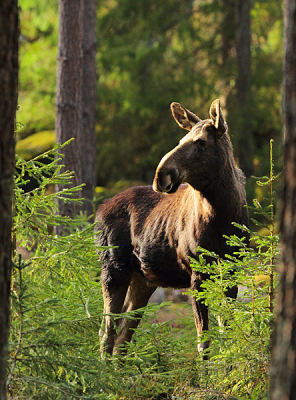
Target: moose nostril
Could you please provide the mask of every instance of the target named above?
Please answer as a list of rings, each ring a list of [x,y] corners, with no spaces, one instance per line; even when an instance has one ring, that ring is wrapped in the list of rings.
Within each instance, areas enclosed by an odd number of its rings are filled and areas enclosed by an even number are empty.
[[[153,185],[153,189],[159,192],[165,192],[167,193],[171,191],[174,185],[178,180],[178,175],[179,177],[178,171],[174,170],[171,170],[167,171],[158,171],[158,172],[155,177]]]
[[[153,188],[155,191],[162,192],[167,192],[171,189],[172,185],[172,181],[171,180],[170,175],[168,175],[158,174],[155,178],[153,184]]]
[[[171,181],[170,183],[167,184],[167,186],[162,188],[162,191],[165,192],[169,192],[172,188],[173,185]]]

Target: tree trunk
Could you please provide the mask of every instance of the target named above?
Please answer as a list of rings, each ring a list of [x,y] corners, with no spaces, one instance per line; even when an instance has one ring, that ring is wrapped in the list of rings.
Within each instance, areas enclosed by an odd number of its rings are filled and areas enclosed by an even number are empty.
[[[75,175],[73,186],[85,184],[79,196],[87,199],[83,205],[59,202],[60,215],[72,216],[77,214],[81,211],[86,211],[88,215],[93,213],[92,201],[95,182],[95,103],[96,79],[95,61],[96,37],[96,0],[59,0],[59,7],[60,22],[59,31],[59,47],[57,77],[56,122],[56,141],[62,143],[72,138],[76,139],[63,149],[64,156],[63,161],[66,170],[74,171]],[[58,187],[59,191],[64,187]]]
[[[254,146],[252,134],[252,112],[251,89],[251,39],[250,16],[251,4],[250,0],[236,0],[237,27],[236,38],[237,77],[236,82],[236,92],[234,96],[229,96],[228,107],[231,113],[228,118],[229,124],[232,128],[234,136],[234,143],[235,155],[238,159],[240,167],[248,178],[253,174],[253,158]]]
[[[82,172],[82,181],[85,185],[82,190],[82,196],[85,200],[83,204],[83,211],[86,211],[88,216],[94,213],[92,201],[93,197],[93,189],[96,184],[96,173],[95,156],[96,158],[95,127],[96,71],[96,0],[84,1],[83,12],[83,36],[82,49],[83,57],[82,86],[81,93],[82,97],[81,108],[81,118],[79,126],[79,143],[81,155],[83,161],[81,166]]]
[[[58,55],[57,78],[56,113],[56,142],[63,143],[74,137],[76,139],[63,149],[64,158],[62,162],[65,166],[64,170],[74,171],[75,174],[73,182],[73,187],[82,183],[81,158],[78,138],[81,101],[82,58],[82,0],[59,0],[59,15],[60,19],[59,26],[59,36]],[[69,203],[59,202],[59,210],[61,215],[66,216],[73,216],[79,213],[79,205],[76,203]],[[58,186],[58,190],[62,190],[64,186]],[[57,231],[60,233],[58,227]]]
[[[12,217],[12,204],[14,181],[15,149],[15,140],[14,136],[15,120],[15,115],[17,104],[18,70],[18,39],[19,35],[18,18],[18,4],[17,0],[1,0],[0,5],[0,105],[0,215],[0,400],[6,400],[6,364],[8,353],[8,345],[10,314],[10,303],[9,299],[10,291],[11,269],[11,239]]]
[[[282,258],[280,266],[281,279],[276,307],[276,318],[273,336],[271,380],[271,400],[291,400],[296,398],[296,245],[296,131],[296,0],[285,0],[285,49],[284,72],[284,99],[283,104],[284,126],[284,167],[281,220]]]
[[[235,45],[235,41],[236,27],[234,23],[229,23],[235,21],[236,13],[236,6],[237,0],[223,0],[221,4],[221,13],[222,17],[221,26],[221,44],[222,68],[221,72],[225,74],[231,69],[228,64],[233,61],[231,58],[231,54],[232,50]]]
[[[252,121],[251,110],[251,38],[250,15],[251,5],[250,0],[238,0],[238,24],[236,48],[238,71],[236,86],[238,107],[238,129],[237,133],[238,137],[238,156],[240,166],[248,178],[253,174],[253,149],[252,126],[250,121]]]

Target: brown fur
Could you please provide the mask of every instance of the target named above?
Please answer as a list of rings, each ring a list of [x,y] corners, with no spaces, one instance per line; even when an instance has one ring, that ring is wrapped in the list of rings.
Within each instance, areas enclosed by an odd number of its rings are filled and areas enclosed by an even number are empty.
[[[156,170],[153,187],[136,187],[129,189],[107,201],[99,208],[96,219],[98,223],[96,230],[102,232],[97,235],[98,246],[118,246],[104,251],[102,255],[102,283],[104,299],[104,315],[101,330],[101,351],[112,354],[114,348],[121,351],[125,342],[130,341],[134,330],[137,326],[141,316],[136,320],[117,320],[118,328],[114,326],[111,314],[138,309],[145,306],[154,290],[159,286],[166,287],[200,289],[200,285],[207,275],[193,271],[190,266],[189,257],[196,257],[196,248],[200,246],[221,256],[233,253],[234,249],[227,246],[224,235],[247,236],[239,229],[234,227],[232,222],[248,225],[243,173],[234,164],[233,151],[218,99],[212,103],[210,110],[210,119],[202,121],[192,113],[177,103],[173,103],[171,107],[174,118],[180,126],[190,131],[171,152],[164,156]],[[198,335],[208,328],[208,309],[203,303],[192,298],[192,304]],[[236,298],[237,288],[232,288],[227,295]],[[208,346],[208,342],[202,342],[198,344],[201,351]]]

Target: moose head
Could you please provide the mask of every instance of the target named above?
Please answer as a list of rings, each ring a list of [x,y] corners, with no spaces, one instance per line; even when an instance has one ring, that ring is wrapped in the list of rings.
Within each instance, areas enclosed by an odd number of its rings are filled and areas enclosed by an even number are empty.
[[[177,190],[182,183],[187,183],[197,190],[201,191],[214,179],[225,164],[228,158],[228,153],[230,142],[228,136],[224,134],[227,132],[227,125],[223,117],[222,111],[220,107],[220,102],[218,99],[212,102],[209,112],[210,119],[202,120],[193,113],[180,104],[175,102],[171,104],[171,110],[174,118],[179,126],[190,132],[182,138],[177,146],[163,157],[157,168],[153,184],[153,189],[158,192],[173,193]]]

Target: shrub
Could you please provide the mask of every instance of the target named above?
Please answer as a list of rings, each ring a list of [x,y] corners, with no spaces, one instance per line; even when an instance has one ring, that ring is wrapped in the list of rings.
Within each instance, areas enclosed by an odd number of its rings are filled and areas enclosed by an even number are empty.
[[[268,205],[264,206],[255,199],[253,209],[258,218],[253,222],[265,230],[252,235],[252,247],[236,237],[227,237],[229,243],[239,248],[238,254],[221,259],[214,254],[209,254],[217,261],[209,265],[205,265],[203,256],[210,253],[201,248],[198,262],[193,260],[191,267],[211,273],[212,279],[204,282],[202,292],[193,294],[210,305],[212,329],[203,336],[211,338],[210,361],[203,361],[196,349],[196,335],[193,317],[184,316],[184,308],[188,312],[189,304],[181,304],[178,318],[183,328],[173,327],[172,323],[157,321],[158,310],[169,303],[147,305],[142,323],[137,329],[126,356],[114,356],[106,360],[100,360],[98,334],[103,310],[102,297],[99,279],[100,266],[93,240],[93,227],[82,214],[73,219],[58,215],[56,198],[61,198],[65,201],[80,201],[74,198],[80,187],[66,189],[56,193],[51,188],[58,183],[69,184],[73,173],[61,172],[58,158],[62,147],[57,145],[53,149],[29,161],[17,157],[13,237],[18,246],[13,258],[11,314],[10,358],[8,368],[8,398],[15,399],[104,399],[108,400],[131,399],[202,399],[206,400],[223,399],[267,399],[270,353],[270,337],[272,325],[274,296],[276,277],[274,270],[278,255],[278,236],[275,232],[273,183],[275,178],[272,163],[270,175],[257,182],[269,189]],[[235,284],[241,287],[239,301],[230,300],[225,297],[225,288]],[[38,181],[38,187],[26,193],[27,176]],[[66,227],[67,234],[60,236],[55,235],[53,227],[60,224]],[[30,253],[27,259],[22,258],[20,251],[23,245]],[[219,327],[216,322],[216,316],[222,316],[225,324]],[[133,311],[124,316],[134,318]]]

